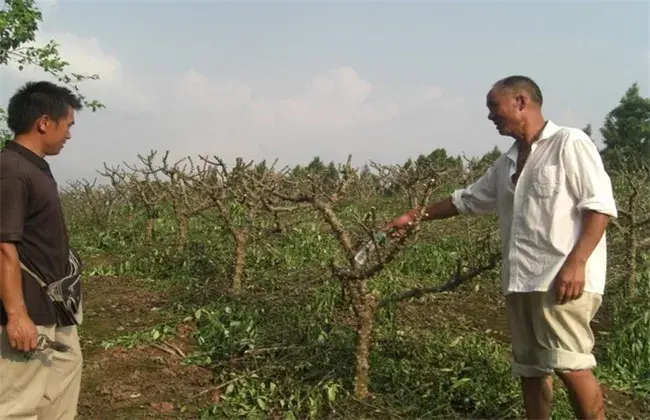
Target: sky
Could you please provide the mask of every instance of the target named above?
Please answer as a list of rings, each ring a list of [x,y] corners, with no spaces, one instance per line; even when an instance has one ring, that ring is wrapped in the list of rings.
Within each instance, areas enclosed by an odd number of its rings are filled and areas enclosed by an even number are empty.
[[[443,147],[452,155],[479,156],[497,146],[503,151],[511,145],[513,139],[500,136],[488,120],[484,97],[494,81],[514,73],[530,76],[540,85],[545,99],[543,113],[556,124],[581,128],[591,122],[596,143],[602,144],[598,130],[605,117],[635,81],[647,98],[650,86],[649,1],[539,1],[500,2],[492,1],[286,1],[154,1],[40,0],[43,17],[36,42],[42,44],[53,38],[60,43],[60,52],[74,71],[99,74],[100,80],[81,83],[83,94],[104,104],[107,108],[94,113],[85,110],[77,115],[71,138],[60,155],[48,159],[59,184],[78,178],[94,179],[105,164],[138,163],[138,154],[169,151],[173,159],[200,155],[219,156],[231,163],[238,156],[247,160],[278,159],[281,165],[307,164],[315,155],[326,161],[344,162],[349,154],[358,167],[371,160],[383,163],[402,163],[408,158]],[[47,78],[34,68],[21,71],[12,66],[0,68],[0,96],[4,108],[14,90],[26,81]]]

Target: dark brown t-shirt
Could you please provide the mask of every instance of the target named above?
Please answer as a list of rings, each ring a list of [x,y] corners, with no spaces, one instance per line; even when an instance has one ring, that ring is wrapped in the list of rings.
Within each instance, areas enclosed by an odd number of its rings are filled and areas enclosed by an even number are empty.
[[[18,143],[10,141],[0,153],[0,242],[15,242],[21,262],[48,284],[60,279],[67,274],[69,246],[67,230],[60,202],[57,185],[46,161]],[[22,271],[22,284],[24,298],[28,313],[36,325],[51,325],[56,323],[55,307],[35,279]],[[4,308],[0,303],[0,325],[6,325],[7,319]]]

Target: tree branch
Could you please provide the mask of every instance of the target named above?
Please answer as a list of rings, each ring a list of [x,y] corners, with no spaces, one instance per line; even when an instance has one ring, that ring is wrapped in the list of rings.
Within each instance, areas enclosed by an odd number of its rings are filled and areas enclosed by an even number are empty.
[[[496,267],[501,258],[500,252],[491,256],[488,263],[480,267],[475,268],[464,274],[460,274],[460,263],[456,274],[441,285],[421,288],[415,288],[404,292],[396,293],[385,298],[380,301],[379,307],[382,307],[392,303],[412,298],[420,298],[426,294],[437,293],[448,291],[452,291],[456,289],[463,283],[484,273]]]

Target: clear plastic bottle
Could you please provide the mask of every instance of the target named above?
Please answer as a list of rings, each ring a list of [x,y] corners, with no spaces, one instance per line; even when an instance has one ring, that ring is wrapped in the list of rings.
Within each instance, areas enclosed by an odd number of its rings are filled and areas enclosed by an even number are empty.
[[[375,249],[375,243],[370,239],[357,253],[355,256],[355,260],[358,265],[362,265],[366,262],[368,257]],[[387,239],[388,235],[386,232],[379,232],[374,235],[374,239],[377,244],[381,244]]]

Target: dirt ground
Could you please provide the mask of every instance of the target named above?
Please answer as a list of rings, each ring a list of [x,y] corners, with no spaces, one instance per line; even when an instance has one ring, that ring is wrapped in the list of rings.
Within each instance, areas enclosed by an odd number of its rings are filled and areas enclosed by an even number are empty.
[[[189,336],[191,329],[180,324],[175,338],[159,346],[126,348],[121,346],[116,346],[106,350],[101,345],[103,340],[113,339],[128,332],[150,328],[163,320],[158,309],[167,303],[164,295],[147,290],[134,281],[126,278],[108,277],[90,277],[85,284],[85,321],[80,333],[85,358],[79,409],[79,420],[104,420],[163,418],[196,418],[195,409],[197,405],[206,406],[214,396],[210,393],[212,375],[209,371],[193,366],[181,366],[182,355],[187,355],[191,350]]]
[[[197,418],[196,409],[219,401],[219,393],[212,381],[212,372],[193,366],[181,366],[182,358],[192,352],[191,328],[183,323],[178,328],[175,337],[158,345],[127,348],[118,345],[107,350],[101,346],[103,340],[112,340],[129,332],[149,329],[165,320],[165,311],[159,310],[169,302],[164,294],[153,292],[136,281],[127,278],[94,276],[87,279],[85,286],[85,320],[80,332],[85,359],[79,410],[79,420],[113,420],[130,419]],[[507,340],[507,324],[504,317],[499,315],[500,300],[487,294],[471,292],[464,296],[462,302],[450,295],[439,295],[434,300],[404,305],[400,316],[421,317],[421,324],[434,326],[442,322],[455,322],[485,333],[503,341]],[[633,419],[649,418],[644,414],[650,407],[613,390],[605,389],[608,418]]]

